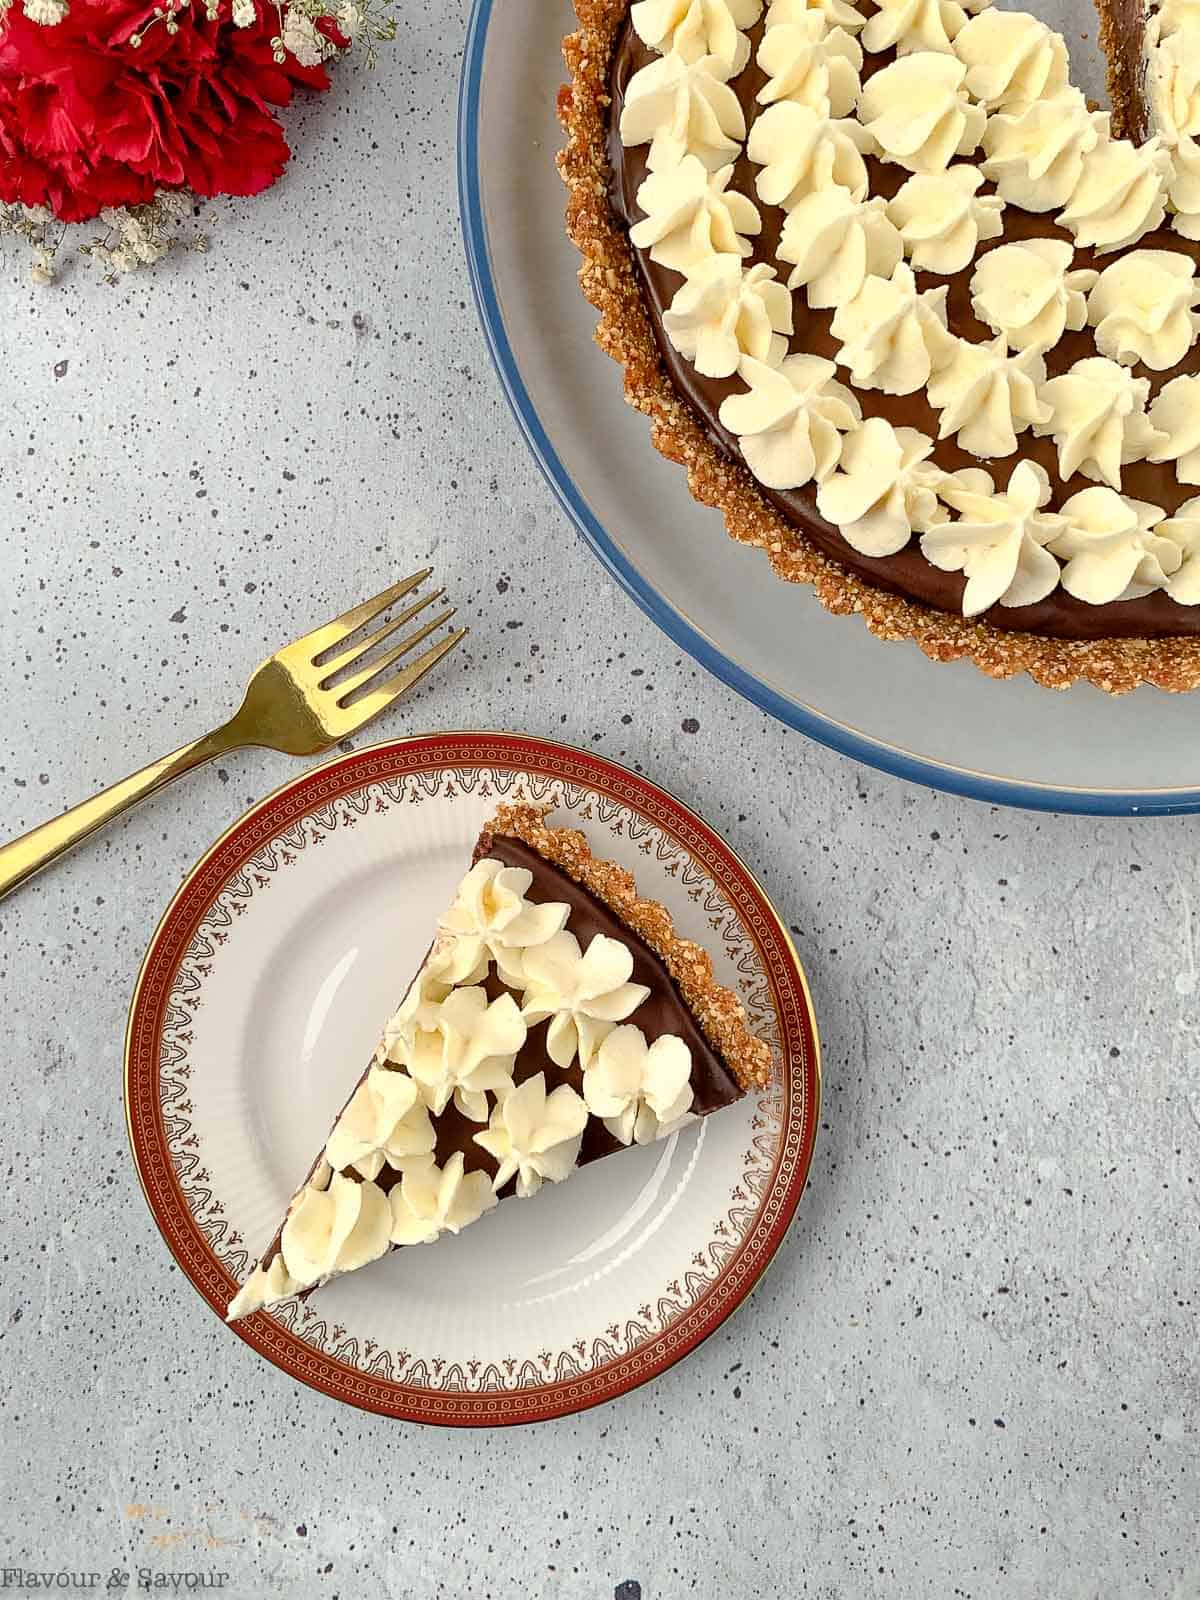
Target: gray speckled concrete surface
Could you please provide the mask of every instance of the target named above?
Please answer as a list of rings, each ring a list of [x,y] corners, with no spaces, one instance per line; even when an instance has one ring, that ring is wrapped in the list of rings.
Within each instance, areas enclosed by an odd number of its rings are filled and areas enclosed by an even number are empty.
[[[0,750],[3,831],[19,830],[201,729],[264,651],[429,556],[470,618],[470,650],[377,732],[471,724],[519,726],[591,746],[666,778],[758,868],[796,932],[817,998],[826,1052],[826,1113],[809,1192],[779,1260],[748,1307],[696,1355],[650,1388],[578,1419],[497,1435],[425,1432],[353,1413],[292,1384],[223,1332],[177,1272],[146,1211],[126,1148],[119,1075],[126,1003],[151,926],[187,866],[236,813],[294,770],[282,756],[240,756],[177,787],[0,908],[0,973],[7,1007],[0,1308],[0,1566],[229,1572],[229,1595],[352,1600],[459,1595],[559,1598],[963,1596],[1081,1600],[1199,1595],[1196,1337],[1200,1153],[1194,821],[1071,820],[998,811],[924,792],[858,768],[769,722],[677,653],[608,581],[568,528],[523,450],[487,363],[453,221],[453,99],[463,8],[442,5],[407,16],[410,43],[293,117],[299,157],[275,193],[225,213],[208,258],[184,257],[112,292],[76,271],[54,292],[32,291],[12,254],[0,259],[5,349],[0,440],[0,668],[7,691]]]

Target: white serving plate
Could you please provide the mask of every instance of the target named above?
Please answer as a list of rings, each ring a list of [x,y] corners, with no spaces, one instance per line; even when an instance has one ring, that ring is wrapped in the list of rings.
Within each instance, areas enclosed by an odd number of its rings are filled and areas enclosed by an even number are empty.
[[[648,421],[623,403],[620,371],[591,341],[597,315],[577,290],[578,255],[563,232],[565,193],[553,162],[561,140],[554,95],[564,76],[560,38],[574,26],[570,0],[476,0],[467,42],[460,101],[460,191],[463,227],[480,314],[504,387],[532,449],[564,507],[606,566],[663,629],[714,673],[784,722],[860,760],[916,781],[986,800],[1049,809],[1121,814],[1200,810],[1200,760],[1194,747],[1198,700],[1145,687],[1116,700],[1083,683],[1061,694],[1039,688],[1027,678],[993,682],[968,663],[934,664],[913,645],[878,642],[856,618],[831,617],[807,590],[775,580],[764,555],[729,541],[719,514],[692,501],[681,469],[659,457],[650,444]],[[1038,11],[1071,39],[1077,82],[1099,94],[1103,79],[1094,45],[1077,48],[1081,33],[1096,34],[1092,7],[1055,1]]]
[[[666,903],[680,929],[712,953],[719,978],[743,997],[752,1026],[774,1049],[773,1086],[657,1145],[618,1153],[525,1201],[505,1203],[460,1236],[397,1252],[314,1293],[243,1320],[231,1330],[286,1372],[343,1401],[410,1420],[486,1425],[549,1418],[609,1399],[653,1377],[704,1340],[747,1295],[785,1234],[809,1169],[819,1099],[818,1050],[804,978],[785,930],[751,874],[699,818],[647,780],[589,753],[516,734],[449,734],[402,740],[342,756],[299,777],[239,819],[187,877],[151,941],[131,1010],[126,1059],[126,1102],[133,1153],[151,1210],[184,1272],[219,1315],[266,1245],[425,952],[431,932],[467,865],[481,825],[506,796],[555,805],[554,821],[583,828],[596,851],[633,869],[642,894]]]

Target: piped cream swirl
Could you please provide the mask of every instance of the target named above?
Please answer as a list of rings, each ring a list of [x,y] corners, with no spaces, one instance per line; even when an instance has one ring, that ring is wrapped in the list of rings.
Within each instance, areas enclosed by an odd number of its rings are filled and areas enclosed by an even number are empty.
[[[928,50],[902,56],[869,78],[859,98],[859,116],[886,160],[918,173],[943,172],[955,155],[968,155],[978,147],[987,120],[983,107],[970,100],[965,86],[966,68],[953,56]]]
[[[990,110],[1007,109],[1050,97],[1068,86],[1068,60],[1064,39],[1031,14],[990,8],[969,20],[954,39],[954,52],[966,68],[966,90]]]
[[[840,27],[849,33],[856,34],[860,32],[866,20],[862,13],[848,0],[771,0],[765,20],[766,31],[785,25],[801,21],[811,10],[821,14],[829,28]]]
[[[749,387],[746,393],[727,397],[719,409],[719,422],[736,436],[744,459],[757,480],[768,487],[781,490],[799,487],[813,480],[822,481],[837,463],[841,448],[841,435],[856,428],[861,418],[860,407],[852,392],[836,381],[834,363],[809,354],[789,355],[777,369],[747,357],[742,360],[738,374]]]
[[[1068,593],[1088,604],[1101,605],[1123,598],[1137,598],[1165,585],[1182,560],[1180,547],[1168,538],[1159,537],[1154,530],[1164,515],[1162,508],[1103,487],[1093,487],[1071,496],[1060,508],[1066,525],[1050,547],[1064,562],[1061,582]]]
[[[1046,238],[1003,245],[981,257],[971,279],[972,306],[977,317],[1004,337],[1012,350],[1049,349],[1058,343],[1066,330],[1081,331],[1087,323],[1086,293],[1096,283],[1097,273],[1090,269],[1071,269],[1074,252],[1069,242]]]
[[[355,1270],[384,1254],[388,1248],[391,1216],[386,1193],[371,1181],[360,1182],[335,1171],[324,1188],[310,1181],[293,1201],[281,1232],[280,1249],[286,1270],[293,1284],[305,1288],[337,1273]]]
[[[762,168],[756,179],[757,196],[766,204],[791,209],[805,196],[837,185],[847,189],[856,200],[865,197],[869,183],[863,155],[873,148],[870,137],[858,121],[851,118],[834,119],[809,106],[783,100],[762,112],[752,127],[747,149],[751,160]]]
[[[834,307],[856,297],[869,274],[888,278],[903,256],[901,235],[890,219],[884,199],[856,200],[846,188],[834,186],[802,198],[786,216],[777,251],[778,259],[795,265],[787,281],[788,289],[804,288],[807,303],[814,308]]]
[[[829,29],[821,12],[809,11],[801,22],[780,25],[767,30],[758,49],[757,63],[769,80],[757,91],[756,100],[765,106],[786,100],[807,106],[825,117],[842,118],[853,110],[861,88],[859,75],[863,64],[862,50],[856,39],[842,27]]]
[[[1001,457],[1013,454],[1017,448],[1017,435],[1033,425],[1047,423],[1051,408],[1039,398],[1038,389],[1045,380],[1045,363],[1038,347],[1010,354],[1003,335],[988,343],[978,344],[958,338],[952,354],[929,384],[929,403],[941,411],[939,439],[956,435],[961,447],[982,458]]]
[[[941,173],[917,174],[907,179],[888,205],[888,217],[899,230],[906,252],[914,267],[947,276],[963,271],[974,257],[980,243],[999,236],[1003,230],[1003,199],[997,195],[978,195],[984,180],[979,168],[960,162]]]
[[[570,1085],[563,1083],[547,1094],[544,1073],[539,1072],[526,1080],[494,1108],[488,1129],[474,1135],[474,1140],[490,1154],[498,1165],[492,1187],[497,1192],[515,1177],[517,1196],[524,1198],[536,1193],[544,1181],[559,1182],[569,1176],[576,1166],[588,1113],[586,1103]]]
[[[1148,459],[1157,463],[1174,461],[1176,476],[1181,483],[1200,484],[1200,375],[1180,375],[1164,385],[1155,398],[1149,410],[1149,423],[1160,437],[1148,454]]]
[[[1127,140],[1102,139],[1084,156],[1080,178],[1057,221],[1072,232],[1079,247],[1092,247],[1098,254],[1124,249],[1161,224],[1166,212],[1167,189],[1172,169],[1170,156],[1157,135],[1138,147]]]
[[[946,328],[946,286],[919,293],[911,268],[901,261],[888,279],[868,275],[856,297],[838,307],[831,321],[831,333],[841,342],[836,361],[849,369],[854,384],[860,388],[876,388],[890,394],[910,394],[926,387],[932,374],[953,354],[953,341]]]
[[[1101,354],[1128,365],[1142,363],[1158,372],[1178,365],[1188,353],[1200,331],[1200,317],[1194,308],[1200,297],[1193,260],[1181,252],[1143,249],[1127,252],[1101,272],[1088,298],[1088,320],[1095,328],[1095,343]]]
[[[1066,205],[1081,180],[1084,160],[1102,138],[1107,139],[1108,119],[1105,113],[1090,111],[1082,92],[1069,87],[1050,98],[1012,107],[1007,111],[989,116],[982,141],[985,154],[982,170],[1008,202],[1034,212],[1048,212]]]
[[[965,9],[954,0],[877,0],[878,8],[869,19],[862,35],[862,42],[868,51],[880,53],[894,47],[899,55],[923,50],[952,53],[955,38],[967,20]]]
[[[743,30],[752,27],[762,13],[762,0],[638,0],[630,8],[630,21],[641,39],[651,48],[665,54],[675,52],[688,62],[711,56],[732,73],[740,60],[744,64],[748,47]]]
[[[1200,604],[1200,497],[1193,497],[1178,508],[1173,516],[1159,523],[1154,530],[1159,538],[1169,540],[1177,546],[1180,556],[1179,564],[1166,585],[1166,592],[1178,603],[1185,605]]]
[[[1150,386],[1148,379],[1135,379],[1127,369],[1105,357],[1081,358],[1066,372],[1050,380],[1042,387],[1041,398],[1050,408],[1049,420],[1034,429],[1040,435],[1051,434],[1057,447],[1060,477],[1065,481],[1078,472],[1120,490],[1122,465],[1143,459],[1166,442],[1166,436],[1150,423],[1146,410]]]
[[[946,475],[930,459],[935,443],[919,430],[905,427],[895,428],[883,417],[870,417],[844,441],[839,469],[819,486],[816,505],[822,517],[836,526],[852,548],[869,557],[886,557],[905,547],[913,531],[929,528],[938,514],[937,492]]]
[[[786,335],[792,331],[792,301],[785,284],[775,281],[774,269],[761,263],[744,272],[739,256],[719,255],[702,264],[677,292],[662,318],[663,328],[674,347],[706,377],[732,376],[744,355],[775,366],[786,353]]]
[[[727,254],[744,258],[753,253],[749,238],[761,232],[761,218],[752,200],[729,186],[734,170],[731,165],[710,173],[696,156],[688,155],[674,168],[650,173],[637,190],[637,205],[647,215],[630,229],[630,240],[638,249],[648,249],[652,261],[686,276],[694,273],[716,254]]]
[[[668,170],[678,165],[687,154],[695,155],[709,170],[720,170],[739,154],[746,132],[744,113],[737,95],[728,80],[732,71],[711,55],[690,63],[676,52],[651,61],[634,74],[627,85],[619,126],[621,141],[627,147],[650,144],[647,160],[651,170]]]
[[[393,1186],[388,1195],[390,1216],[389,1235],[391,1244],[406,1246],[435,1242],[443,1233],[457,1234],[466,1226],[476,1221],[498,1203],[491,1181],[483,1170],[465,1172],[465,1158],[462,1152],[454,1152],[440,1169],[431,1162],[423,1167],[406,1170],[399,1184]]]
[[[939,570],[962,572],[967,578],[962,600],[963,616],[975,617],[997,604],[1007,607],[1031,605],[1045,598],[1059,584],[1060,566],[1044,547],[1064,529],[1063,517],[1043,510],[1052,495],[1048,475],[1039,464],[1023,460],[1013,470],[1006,491],[998,492],[989,474],[981,469],[965,468],[947,478],[940,491],[942,499],[959,513],[957,520],[937,522],[921,541],[922,553]]]
[[[673,1133],[685,1123],[693,1101],[690,1052],[683,1040],[673,1035],[663,1035],[648,1044],[645,1035],[636,1026],[626,1025],[615,1028],[606,1038],[583,1079],[583,1095],[590,1113],[601,1118],[611,1135],[625,1145],[649,1143]]]

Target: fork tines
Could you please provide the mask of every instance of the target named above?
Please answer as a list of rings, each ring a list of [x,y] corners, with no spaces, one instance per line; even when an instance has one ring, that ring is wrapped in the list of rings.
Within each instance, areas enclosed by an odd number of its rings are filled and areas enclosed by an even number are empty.
[[[316,680],[315,687],[333,695],[341,708],[350,705],[366,717],[412,686],[467,635],[468,628],[461,628],[439,640],[402,671],[386,678],[381,676],[452,619],[457,609],[450,604],[385,652],[372,656],[377,647],[446,594],[440,587],[410,604],[394,617],[339,651],[348,639],[425,581],[433,571],[427,567],[396,583],[295,642],[287,654],[303,657],[307,676]]]

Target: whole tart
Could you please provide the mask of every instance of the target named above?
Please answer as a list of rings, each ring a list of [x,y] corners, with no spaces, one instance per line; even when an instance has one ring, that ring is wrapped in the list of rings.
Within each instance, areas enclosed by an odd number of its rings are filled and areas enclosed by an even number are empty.
[[[593,855],[582,832],[547,826],[544,807],[503,805],[481,833],[468,871],[435,931],[430,950],[257,1266],[228,1307],[232,1321],[293,1295],[305,1297],[333,1277],[362,1268],[400,1247],[432,1243],[477,1222],[503,1198],[525,1197],[633,1144],[653,1143],[767,1085],[771,1052],[749,1032],[740,1000],[715,980],[709,955],[678,935],[664,906],[641,898],[628,871]]]
[[[1109,64],[1111,112],[1096,111],[1069,82],[1065,42],[1032,15],[929,0],[575,0],[579,27],[563,44],[571,81],[559,93],[568,233],[583,255],[581,288],[600,314],[596,342],[624,367],[626,400],[649,416],[654,447],[686,468],[693,497],[720,510],[733,539],[762,548],[783,580],[810,584],[828,611],[860,614],[877,637],[913,640],[933,660],[969,659],[994,678],[1025,672],[1053,689],[1083,679],[1113,694],[1147,683],[1182,692],[1200,680],[1200,0],[1165,0],[1149,14],[1104,0],[1099,31]]]

